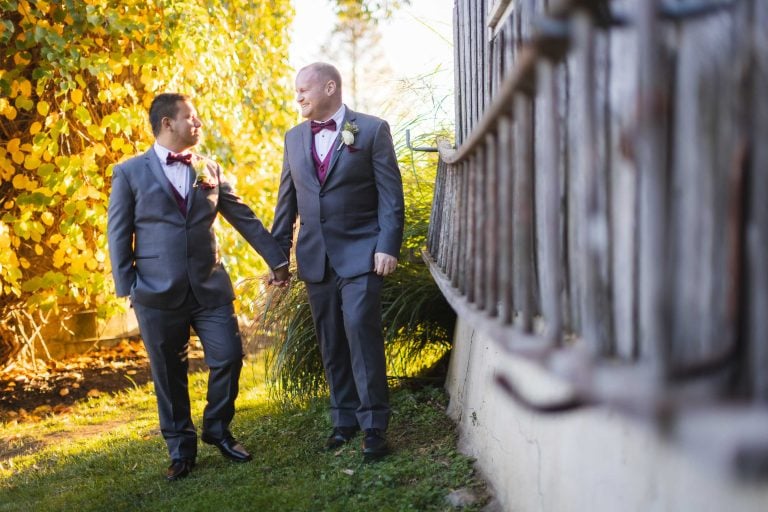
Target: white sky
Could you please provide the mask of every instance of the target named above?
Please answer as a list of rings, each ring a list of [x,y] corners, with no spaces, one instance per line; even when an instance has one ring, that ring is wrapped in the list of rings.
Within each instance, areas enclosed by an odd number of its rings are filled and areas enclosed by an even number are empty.
[[[445,0],[412,0],[410,5],[398,10],[392,19],[380,22],[381,41],[377,48],[376,66],[384,66],[383,75],[358,85],[359,105],[350,104],[352,98],[345,93],[345,101],[351,108],[388,118],[389,122],[410,124],[417,117],[432,117],[435,129],[446,119],[453,122],[453,87],[452,2]],[[292,0],[296,13],[292,32],[289,60],[294,69],[317,60],[331,61],[329,57],[322,54],[322,46],[328,43],[335,19],[331,4],[328,0]],[[336,61],[344,80],[348,80],[348,62]],[[423,130],[430,130],[431,126],[423,126]]]

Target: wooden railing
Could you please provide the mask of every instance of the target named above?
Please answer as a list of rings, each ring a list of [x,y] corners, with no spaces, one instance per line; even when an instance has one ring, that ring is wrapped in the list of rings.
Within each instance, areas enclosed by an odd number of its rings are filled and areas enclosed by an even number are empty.
[[[509,19],[499,19],[501,7],[489,14],[483,1],[457,0],[455,6],[457,150],[442,142],[427,248],[423,253],[437,283],[460,317],[510,350],[537,362],[570,384],[573,395],[555,403],[533,403],[520,392],[511,375],[500,372],[498,382],[521,404],[542,412],[560,412],[589,404],[604,404],[668,422],[693,406],[719,408],[736,400],[753,404],[735,414],[735,431],[749,432],[768,415],[768,170],[768,122],[768,35],[768,6],[760,0],[704,1],[683,6],[651,1],[625,3],[633,9],[622,13],[605,0],[569,0],[544,10],[545,1],[518,0]],[[761,462],[768,462],[768,428],[748,444]],[[744,450],[744,437],[734,437],[734,457]]]

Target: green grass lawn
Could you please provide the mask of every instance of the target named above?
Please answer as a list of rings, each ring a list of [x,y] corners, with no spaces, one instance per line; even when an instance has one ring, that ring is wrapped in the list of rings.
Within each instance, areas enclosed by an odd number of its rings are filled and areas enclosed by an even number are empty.
[[[196,468],[188,479],[167,483],[163,474],[169,462],[157,425],[155,402],[150,384],[112,396],[104,396],[76,406],[71,413],[47,418],[39,422],[0,425],[0,442],[7,458],[0,460],[0,511],[239,511],[412,511],[451,510],[444,497],[457,488],[472,487],[484,495],[483,483],[475,476],[471,462],[455,450],[456,437],[452,423],[444,414],[447,399],[441,389],[426,388],[415,391],[402,388],[392,390],[393,415],[388,437],[394,453],[380,462],[363,464],[359,436],[349,445],[334,453],[322,450],[323,441],[331,429],[325,400],[315,400],[302,407],[281,408],[266,401],[260,362],[248,362],[243,373],[237,414],[232,426],[233,434],[254,454],[254,461],[242,465],[226,461],[215,448],[200,443]],[[191,376],[194,416],[200,423],[207,375],[198,373]],[[463,510],[480,510],[480,504]]]

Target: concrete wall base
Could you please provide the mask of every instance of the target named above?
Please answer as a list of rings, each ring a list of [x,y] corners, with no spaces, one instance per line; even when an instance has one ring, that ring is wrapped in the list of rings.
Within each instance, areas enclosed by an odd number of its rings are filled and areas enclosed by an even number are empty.
[[[476,459],[479,468],[493,488],[496,498],[506,511],[587,512],[648,512],[657,511],[680,512],[768,512],[768,485],[764,482],[744,482],[720,466],[701,462],[708,460],[665,438],[649,423],[598,407],[554,415],[543,415],[530,412],[514,403],[493,380],[496,372],[501,369],[524,386],[525,391],[543,398],[562,392],[562,387],[525,361],[505,353],[491,340],[480,335],[459,319],[446,385],[450,398],[448,413],[458,423],[461,451]]]

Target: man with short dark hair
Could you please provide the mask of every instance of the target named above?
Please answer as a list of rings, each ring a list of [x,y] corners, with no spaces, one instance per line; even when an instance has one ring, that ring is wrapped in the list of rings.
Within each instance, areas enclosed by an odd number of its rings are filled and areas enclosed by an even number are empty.
[[[229,427],[234,414],[243,354],[241,338],[233,306],[234,293],[230,278],[220,259],[213,224],[219,213],[236,228],[267,262],[277,284],[288,284],[287,257],[253,212],[234,192],[216,162],[190,151],[200,140],[202,124],[189,98],[176,92],[157,95],[151,104],[149,118],[156,141],[147,152],[114,166],[108,213],[108,237],[112,271],[118,296],[130,296],[149,357],[158,405],[160,425],[172,462],[165,476],[170,481],[187,476],[195,463],[197,452],[197,434],[191,418],[188,385],[188,343],[192,327],[203,345],[206,362],[210,369],[206,407],[203,416],[201,440],[217,447],[225,457],[238,462],[251,461],[251,455],[233,437]]]
[[[358,430],[364,430],[363,455],[366,460],[378,459],[389,451],[385,437],[390,415],[382,326],[381,293],[383,278],[395,270],[403,235],[404,203],[401,178],[388,124],[380,118],[352,111],[343,104],[341,76],[335,67],[326,63],[314,63],[300,70],[296,78],[296,100],[306,121],[286,133],[283,167],[272,233],[287,255],[291,249],[295,219],[301,217],[296,246],[298,277],[305,281],[330,391],[332,431],[325,444],[327,449],[334,449],[350,441]]]

